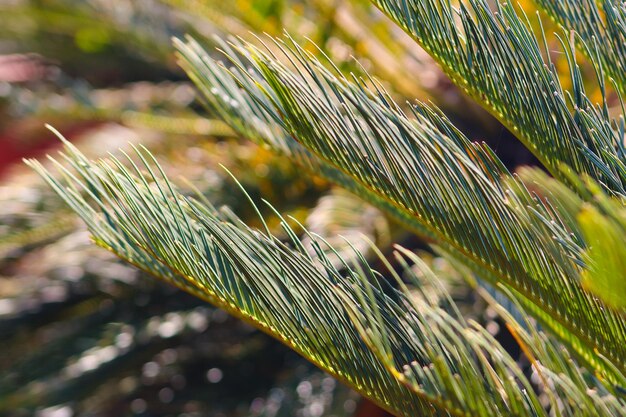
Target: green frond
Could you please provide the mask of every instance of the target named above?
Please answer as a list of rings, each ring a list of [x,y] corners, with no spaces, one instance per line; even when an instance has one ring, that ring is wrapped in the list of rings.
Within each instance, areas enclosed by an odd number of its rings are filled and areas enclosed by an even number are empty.
[[[622,312],[626,312],[626,283],[623,278],[626,274],[626,249],[622,243],[626,234],[626,210],[624,202],[608,197],[595,182],[588,180],[584,185],[593,196],[592,203],[587,203],[579,213],[577,218],[586,243],[585,258],[589,267],[583,272],[582,281],[583,286],[595,294],[608,305]]]
[[[592,391],[595,386],[586,382],[582,377],[590,377],[579,372],[576,362],[569,358],[565,349],[542,334],[542,340],[548,347],[559,346],[560,350],[554,350],[549,352],[539,351],[537,357],[542,359],[556,357],[562,366],[569,366],[567,373],[544,367],[543,363],[532,357],[533,364],[542,374],[541,390],[552,408],[564,416],[577,416],[604,415],[621,416],[626,405],[616,396],[608,392],[600,385],[601,391]],[[441,371],[442,364],[436,362],[429,368],[414,362],[405,365],[393,355],[384,355],[386,346],[389,351],[414,349],[415,338],[411,336],[426,326],[437,326],[441,320],[429,316],[429,307],[420,306],[420,311],[431,320],[418,326],[414,323],[401,322],[392,328],[388,327],[381,331],[372,315],[362,314],[364,336],[373,339],[369,344],[379,353],[389,368],[399,373],[399,377],[410,389],[418,391],[425,385],[424,380],[431,381],[438,378],[437,373]],[[485,374],[504,382],[496,388],[501,395],[491,401],[503,401],[511,404],[513,409],[520,408],[515,415],[524,415],[523,404],[527,400],[505,382],[512,377],[511,373],[515,368],[513,363],[503,364],[508,358],[503,361],[493,361],[494,356],[499,356],[499,349],[493,349],[497,342],[482,328],[474,322],[470,322],[469,326],[464,329],[465,342],[473,345],[465,349],[441,357],[478,353],[477,361],[483,366],[482,370]],[[447,329],[436,328],[436,339],[426,341],[425,345],[436,351],[443,350],[442,346],[455,337],[454,332]],[[462,394],[469,377],[460,369],[458,378],[451,383],[451,389],[462,398],[472,400],[474,404],[461,404],[461,409],[479,404],[475,397],[466,396]],[[522,381],[521,390],[534,389],[529,385],[525,385]],[[513,374],[515,378],[525,378],[520,374]],[[480,395],[491,395],[487,391]]]
[[[614,308],[626,310],[626,280],[623,279],[626,274],[626,248],[622,245],[626,231],[626,210],[621,208],[619,215],[621,223],[604,216],[601,212],[591,206],[586,206],[577,217],[588,246],[587,254],[589,269],[582,274],[582,284],[599,297],[608,305]]]
[[[515,172],[518,178],[524,184],[525,188],[542,200],[547,202],[558,215],[569,232],[574,234],[577,242],[582,246],[583,239],[577,220],[577,216],[585,202],[578,193],[584,192],[580,189],[576,192],[561,182],[548,175],[543,171],[537,168],[529,167],[522,167]]]
[[[509,128],[538,158],[555,177],[566,179],[558,167],[564,163],[578,175],[586,174],[603,184],[612,192],[624,195],[626,182],[626,167],[623,160],[624,148],[622,137],[615,128],[622,125],[609,118],[606,102],[596,105],[586,96],[581,75],[574,58],[573,46],[562,40],[563,50],[568,60],[573,87],[570,92],[563,89],[553,64],[549,58],[543,58],[540,46],[544,41],[535,38],[524,19],[518,15],[513,2],[496,3],[494,11],[487,0],[462,0],[457,10],[449,0],[371,0],[406,31],[436,60],[455,83]]]
[[[158,177],[143,153],[139,154],[149,173],[144,176],[133,177],[116,159],[93,165],[68,144],[69,156],[63,156],[78,174],[62,169],[64,180],[60,181],[49,175],[36,163],[32,163],[50,184],[87,223],[97,243],[142,269],[220,307],[277,338],[340,379],[347,379],[354,386],[388,407],[392,395],[401,396],[401,389],[379,368],[356,372],[356,364],[372,362],[365,351],[354,346],[346,352],[361,352],[365,356],[351,362],[336,348],[350,341],[350,326],[346,316],[342,317],[342,308],[332,296],[333,288],[340,276],[338,271],[313,261],[295,239],[292,243],[297,247],[294,252],[273,237],[248,228],[230,212],[216,209],[185,198],[176,192],[167,180]],[[416,412],[422,408],[418,402],[409,409]],[[284,223],[288,235],[296,236]],[[86,193],[89,202],[81,197],[80,191]]]
[[[566,30],[575,32],[587,46],[580,49],[597,64],[601,64],[606,76],[611,79],[617,89],[622,95],[626,94],[626,48],[624,44],[626,40],[626,6],[622,3],[612,0],[535,0],[536,4],[541,8],[554,20]]]
[[[378,272],[371,269],[357,250],[354,263],[334,267],[326,255],[327,244],[309,234],[317,253],[313,258],[301,244],[296,232],[283,222],[288,242],[280,242],[270,233],[248,228],[232,212],[217,209],[181,195],[169,182],[147,152],[137,152],[144,168],[132,164],[134,172],[128,171],[116,158],[92,163],[67,143],[65,161],[72,167],[71,171],[56,163],[61,175],[58,179],[36,162],[29,162],[86,222],[96,242],[120,257],[153,274],[209,301],[277,338],[319,366],[400,416],[431,415],[482,416],[548,416],[519,366],[488,333],[475,323],[466,323],[461,316],[426,301],[417,302],[408,293],[381,287]],[[416,263],[424,268],[419,258],[399,247],[396,256],[402,264]],[[588,395],[583,391],[575,390],[566,393],[571,398]],[[616,416],[609,408],[597,415]],[[408,267],[403,273],[417,280]],[[404,282],[390,269],[402,287]]]
[[[235,44],[236,51],[225,48],[233,66],[227,69],[212,59],[193,41],[177,44],[190,75],[206,95],[206,100],[235,130],[291,157],[305,167],[359,194],[435,244],[481,277],[494,284],[503,283],[524,300],[524,305],[588,364],[604,374],[610,374],[612,368],[605,363],[604,357],[622,372],[626,369],[624,345],[626,326],[622,316],[608,311],[580,286],[581,249],[550,207],[537,200],[510,175],[487,147],[471,143],[438,112],[421,105],[414,107],[410,118],[380,88],[374,93],[333,73],[295,44],[286,46],[278,41],[271,46],[280,49],[296,68],[292,71],[266,53],[248,44]],[[515,185],[515,192],[501,185],[501,181]]]
[[[499,315],[519,345],[532,366],[533,374],[539,381],[552,407],[559,410],[564,416],[575,415],[578,411],[582,415],[594,415],[599,411],[615,415],[621,415],[626,409],[626,405],[623,400],[623,394],[614,390],[612,386],[605,384],[579,365],[567,352],[566,348],[552,337],[537,328],[534,321],[515,300],[511,293],[509,297],[513,300],[514,313],[500,304],[484,290],[480,288],[479,293]],[[580,396],[575,393],[587,393]],[[620,382],[622,387],[625,381]]]
[[[622,201],[608,196],[603,192],[600,186],[591,180],[583,181],[572,179],[576,187],[576,192],[537,169],[527,168],[520,172],[520,178],[559,212],[571,233],[575,234],[585,249],[584,259],[587,266],[582,272],[581,279],[583,286],[600,298],[608,305],[618,310],[626,308],[626,284],[623,279],[626,274],[626,252],[622,244],[623,238],[626,233],[626,211]]]

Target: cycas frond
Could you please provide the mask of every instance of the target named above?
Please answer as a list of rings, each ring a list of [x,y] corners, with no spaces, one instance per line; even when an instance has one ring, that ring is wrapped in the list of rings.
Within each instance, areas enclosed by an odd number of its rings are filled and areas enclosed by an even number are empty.
[[[486,295],[491,305],[497,309],[534,367],[540,374],[542,391],[546,396],[552,409],[564,416],[579,416],[604,415],[621,416],[626,409],[626,404],[599,383],[595,384],[587,382],[594,377],[579,368],[563,346],[545,334],[536,330],[528,315],[521,310],[521,322],[516,321],[507,311]],[[445,350],[446,342],[456,336],[454,332],[437,326],[442,321],[438,314],[429,317],[430,308],[438,305],[428,302],[428,298],[419,294],[415,297],[408,297],[402,300],[411,304],[405,310],[416,310],[431,319],[424,323],[407,313],[394,327],[381,324],[382,311],[394,310],[394,305],[377,304],[364,302],[370,309],[355,315],[365,339],[386,365],[405,385],[418,392],[429,382],[438,377],[437,362],[430,369],[420,364],[406,362],[406,353],[427,346],[426,350]],[[497,375],[500,380],[510,378],[517,368],[511,365],[502,367],[509,359],[505,356],[502,361],[492,362],[493,356],[498,354],[498,349],[492,351],[491,346],[497,342],[482,327],[472,321],[467,325],[457,311],[447,309],[458,321],[449,325],[453,329],[463,329],[466,343],[471,343],[465,350],[461,349],[441,356],[449,360],[457,355],[462,357],[470,352],[478,353],[477,360],[485,366],[484,373]],[[408,269],[405,264],[404,277],[419,288],[423,281],[436,280],[426,265],[410,253],[400,248],[403,255],[415,262],[415,267]],[[503,384],[497,388],[502,397],[498,397],[493,400],[508,402],[513,409],[527,398],[521,397],[518,392]],[[421,328],[435,325],[436,339],[420,340]],[[453,392],[462,392],[467,379],[460,369],[457,385],[453,385]],[[467,409],[480,402],[474,398],[460,395],[459,400],[472,400],[474,404],[461,404],[459,409]],[[400,277],[396,276],[399,284],[408,293]],[[406,260],[395,254],[401,264]],[[520,390],[530,389],[522,383]],[[442,296],[446,297],[445,290],[440,288]],[[418,270],[422,279],[414,274]],[[524,377],[516,375],[522,382]],[[362,300],[370,299],[363,295]],[[490,395],[487,391],[481,395]],[[516,414],[523,415],[523,411]]]
[[[52,186],[87,223],[97,243],[144,270],[220,307],[277,338],[327,371],[351,384],[383,405],[389,406],[392,397],[406,405],[411,413],[423,411],[423,404],[408,401],[406,391],[389,376],[358,343],[354,346],[343,344],[359,340],[356,331],[350,332],[350,322],[334,292],[333,285],[338,284],[341,274],[328,265],[314,262],[292,234],[295,253],[272,236],[249,229],[230,212],[221,212],[178,195],[166,180],[158,178],[148,164],[149,176],[135,178],[115,160],[110,164],[93,165],[74,149],[68,148],[71,156],[65,159],[78,171],[78,177],[65,170],[65,182],[60,182],[48,174],[38,164],[34,165]],[[94,208],[80,195],[77,187],[83,188]],[[367,364],[371,369],[356,369]],[[288,234],[294,233],[285,225]]]
[[[455,83],[495,116],[523,142],[556,177],[565,179],[558,166],[563,162],[578,174],[586,174],[603,184],[612,192],[624,194],[626,183],[626,167],[623,161],[625,151],[622,137],[614,128],[615,123],[609,118],[606,102],[597,106],[586,96],[580,72],[575,62],[572,46],[565,40],[561,40],[569,64],[573,87],[573,91],[564,91],[551,60],[543,58],[540,44],[526,24],[518,15],[512,2],[496,2],[495,11],[491,10],[488,0],[461,0],[459,10],[455,9],[449,0],[371,0],[394,20],[433,56]]]
[[[377,95],[330,72],[295,44],[291,53],[286,45],[276,44],[298,69],[291,71],[262,51],[248,44],[237,46],[238,52],[227,50],[234,67],[227,70],[204,53],[195,42],[178,45],[191,76],[207,95],[207,100],[238,131],[290,156],[302,165],[363,196],[439,246],[443,250],[492,283],[503,283],[522,297],[527,308],[589,364],[602,372],[611,372],[598,352],[622,372],[626,369],[623,341],[626,334],[626,324],[620,315],[607,311],[602,304],[583,291],[578,281],[581,270],[580,248],[550,207],[535,199],[505,169],[487,147],[471,143],[439,113],[421,105],[413,108],[413,118],[409,118],[383,91],[377,90]],[[517,195],[501,185],[501,179],[515,184]]]
[[[622,415],[626,410],[626,405],[620,397],[608,392],[605,386],[567,354],[565,347],[542,331],[538,330],[534,322],[514,300],[512,304],[515,311],[513,313],[497,302],[484,289],[479,289],[480,294],[486,299],[490,306],[496,310],[530,362],[533,368],[533,376],[537,377],[552,407],[563,415],[567,416],[579,413],[583,416],[594,415],[599,412],[615,415]],[[587,395],[575,399],[578,395],[571,396],[567,393],[585,392]],[[510,299],[515,298],[509,293]]]
[[[558,212],[559,216],[567,230],[575,235],[577,241],[582,242],[583,240],[576,217],[585,201],[575,192],[561,182],[548,175],[543,171],[537,168],[527,167],[521,167],[516,171],[516,175],[529,191],[543,200],[548,201],[552,208]]]
[[[538,6],[542,8],[548,15],[567,30],[572,30],[592,49],[582,48],[583,52],[593,60],[600,59],[596,64],[601,63],[606,75],[612,79],[616,87],[622,94],[626,94],[626,7],[623,3],[612,0],[535,0]]]
[[[412,303],[408,293],[400,293],[390,288],[384,291],[376,281],[380,274],[370,268],[358,252],[353,265],[343,264],[341,270],[333,266],[324,253],[325,243],[311,237],[318,250],[316,259],[308,254],[293,230],[283,221],[289,241],[283,244],[267,231],[263,232],[246,227],[233,213],[181,196],[152,163],[148,153],[138,152],[147,174],[142,175],[137,165],[131,173],[117,160],[90,162],[69,144],[64,159],[73,167],[72,172],[58,164],[63,179],[57,179],[36,162],[29,162],[86,222],[97,243],[137,266],[219,306],[277,338],[324,369],[350,384],[362,393],[401,416],[430,415],[487,416],[547,416],[546,412],[516,363],[479,325],[465,323],[461,317],[428,303]],[[410,253],[400,248],[396,256],[403,262],[416,261]],[[573,399],[587,394],[583,391],[567,392]],[[396,370],[396,366],[407,368],[405,374]]]
[[[572,183],[576,184],[577,193],[537,169],[527,169],[520,171],[520,178],[550,202],[559,212],[571,232],[579,236],[585,247],[585,261],[589,267],[583,272],[581,277],[583,286],[605,301],[606,304],[618,310],[626,308],[626,283],[623,278],[626,274],[626,250],[622,244],[626,231],[626,210],[621,200],[608,197],[598,184],[588,179],[586,182],[572,179]],[[585,196],[584,200],[579,195]]]
[[[582,285],[591,291],[612,307],[617,309],[626,310],[626,272],[626,249],[623,244],[626,233],[626,210],[622,207],[618,207],[613,201],[607,200],[606,208],[612,211],[606,215],[591,206],[585,207],[577,217],[588,246],[586,253],[589,269],[584,272],[582,278]]]

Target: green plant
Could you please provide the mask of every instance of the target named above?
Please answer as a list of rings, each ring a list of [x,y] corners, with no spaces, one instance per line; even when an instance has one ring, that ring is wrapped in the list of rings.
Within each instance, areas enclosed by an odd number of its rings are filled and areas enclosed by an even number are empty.
[[[625,413],[626,334],[623,236],[626,228],[623,108],[611,109],[609,94],[618,97],[624,85],[621,48],[624,38],[626,8],[614,2],[537,2],[562,25],[561,50],[568,62],[570,90],[562,86],[542,32],[535,37],[524,14],[512,3],[491,6],[486,0],[462,0],[457,8],[444,0],[372,0],[432,55],[450,78],[505,125],[531,150],[553,177],[531,169],[512,175],[488,146],[470,141],[436,107],[420,103],[399,106],[375,79],[344,76],[328,62],[322,62],[289,37],[259,40],[263,47],[241,40],[217,41],[227,64],[220,63],[192,39],[175,41],[181,64],[204,95],[207,106],[239,133],[356,194],[428,241],[434,251],[446,257],[502,317],[541,381],[534,387],[529,376],[481,324],[465,319],[429,267],[411,251],[398,246],[393,256],[395,266],[373,246],[380,268],[373,269],[362,251],[338,249],[277,212],[285,238],[279,239],[260,214],[261,229],[248,227],[228,209],[216,209],[204,196],[188,197],[178,192],[146,150],[137,150],[138,163],[114,159],[92,162],[67,143],[64,164],[54,162],[62,175],[55,176],[35,161],[29,162],[89,226],[95,242],[128,262],[219,307],[275,337],[329,373],[396,415],[529,416],[621,415]],[[580,47],[595,70],[600,102],[589,99],[574,47]],[[597,43],[601,38],[616,47],[607,53]],[[301,235],[306,235],[309,246],[302,245]]]

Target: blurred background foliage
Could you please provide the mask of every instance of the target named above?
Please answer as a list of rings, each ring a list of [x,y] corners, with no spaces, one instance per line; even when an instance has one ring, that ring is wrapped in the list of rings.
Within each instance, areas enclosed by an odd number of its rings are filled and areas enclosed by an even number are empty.
[[[395,227],[377,210],[320,180],[304,175],[288,161],[235,136],[226,125],[206,112],[172,53],[171,38],[189,33],[211,44],[213,34],[228,34],[254,40],[253,33],[280,34],[284,29],[297,39],[307,38],[344,71],[362,75],[367,69],[399,100],[433,101],[472,138],[488,141],[510,168],[535,161],[497,122],[457,90],[423,51],[365,0],[0,0],[0,362],[0,415],[54,417],[87,416],[376,416],[378,411],[282,345],[191,296],[152,279],[91,244],[87,232],[43,183],[20,164],[21,158],[52,152],[59,142],[42,125],[53,124],[91,157],[103,157],[130,142],[146,146],[156,155],[168,174],[188,191],[206,194],[216,205],[227,204],[251,225],[258,220],[220,164],[232,172],[256,201],[263,198],[339,246],[343,235],[356,242],[364,235],[388,252],[394,241],[420,251],[426,246]],[[495,313],[481,303],[443,260],[424,255],[440,275],[448,278],[456,298],[472,316],[499,334]],[[503,335],[513,352],[517,347]]]

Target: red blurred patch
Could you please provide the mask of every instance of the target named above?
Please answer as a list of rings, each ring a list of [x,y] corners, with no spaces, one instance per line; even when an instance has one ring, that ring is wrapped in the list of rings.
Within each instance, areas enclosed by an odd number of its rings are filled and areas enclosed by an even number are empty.
[[[9,55],[0,55],[0,81],[12,83],[21,83],[49,78],[56,69],[52,65],[42,57],[36,54],[11,54]]]
[[[16,127],[8,128],[0,133],[0,180],[14,164],[22,163],[23,158],[41,157],[52,150],[60,146],[61,142],[49,131],[40,125],[35,128],[31,128],[18,123]],[[71,141],[79,137],[86,131],[100,124],[97,122],[82,122],[64,126],[59,126],[65,137]]]

